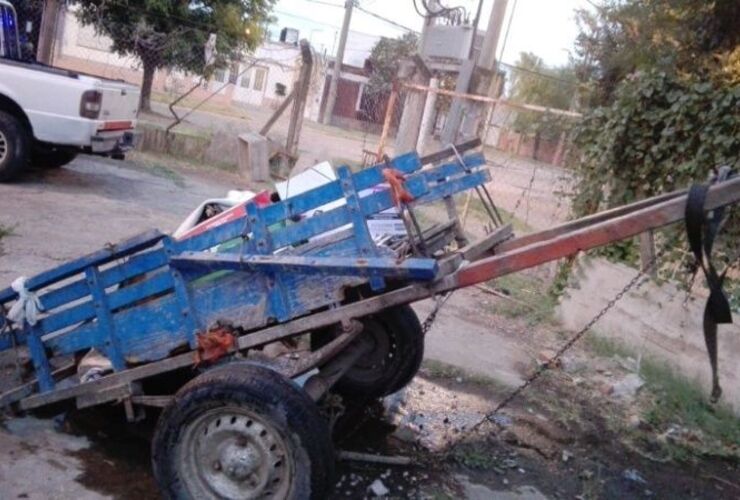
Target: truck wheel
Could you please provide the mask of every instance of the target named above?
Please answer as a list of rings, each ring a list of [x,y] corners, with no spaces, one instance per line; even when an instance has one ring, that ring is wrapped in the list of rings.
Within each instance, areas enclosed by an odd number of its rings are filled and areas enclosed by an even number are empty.
[[[21,122],[14,116],[0,110],[0,182],[8,181],[17,176],[26,165],[28,154],[28,144],[29,140],[27,131]]]
[[[263,367],[237,362],[215,368],[195,378],[180,389],[172,403],[164,410],[158,422],[152,445],[152,459],[155,477],[165,498],[182,499],[228,498],[325,499],[332,484],[334,461],[330,432],[313,401],[299,388],[276,372]]]
[[[364,331],[362,335],[370,335],[375,344],[373,351],[367,356],[359,360],[336,385],[336,389],[339,393],[355,398],[359,396],[373,398],[385,396],[396,392],[408,384],[419,370],[424,354],[424,337],[419,320],[414,311],[408,304],[386,309],[377,314],[363,318]]]
[[[35,147],[31,154],[31,166],[49,169],[59,168],[71,162],[77,157],[78,153],[76,150],[39,147]]]

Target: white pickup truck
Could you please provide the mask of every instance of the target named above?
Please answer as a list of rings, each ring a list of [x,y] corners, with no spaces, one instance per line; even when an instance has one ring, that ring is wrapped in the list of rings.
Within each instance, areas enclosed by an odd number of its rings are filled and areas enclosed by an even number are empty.
[[[0,182],[13,179],[30,164],[51,168],[59,167],[72,161],[78,153],[99,154],[121,158],[125,151],[133,146],[140,92],[139,88],[124,82],[104,79],[22,60],[20,39],[17,26],[17,17],[11,4],[5,0],[0,0]]]

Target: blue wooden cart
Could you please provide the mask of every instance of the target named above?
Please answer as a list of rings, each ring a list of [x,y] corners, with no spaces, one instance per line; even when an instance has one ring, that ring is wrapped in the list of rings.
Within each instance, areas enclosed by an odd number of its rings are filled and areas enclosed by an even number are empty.
[[[130,420],[138,418],[143,407],[163,407],[153,442],[153,471],[167,498],[322,498],[330,486],[333,459],[330,434],[316,404],[329,390],[347,396],[382,396],[399,390],[413,378],[422,360],[424,331],[408,304],[631,236],[682,219],[686,192],[671,193],[516,239],[501,219],[485,186],[491,179],[482,153],[469,153],[481,143],[475,141],[422,158],[411,152],[353,174],[346,166],[338,169],[338,179],[297,196],[262,207],[249,203],[244,216],[188,239],[178,240],[153,230],[29,278],[22,289],[23,301],[39,300],[38,321],[9,321],[6,308],[20,299],[17,289],[0,290],[0,349],[27,352],[33,369],[28,381],[0,395],[0,405],[25,410],[74,402],[80,407],[121,401]],[[467,242],[454,212],[454,195],[471,189],[476,191],[495,229],[479,241]],[[409,232],[404,244],[392,248],[373,241],[365,220],[398,204],[402,193],[414,199],[399,206]],[[740,180],[734,179],[710,188],[706,210],[736,202],[740,196]],[[415,208],[436,201],[444,202],[451,218],[444,224],[422,229]],[[105,361],[92,376],[79,370],[92,352]],[[340,199],[342,205],[304,219],[302,214]],[[402,186],[387,187],[388,173],[405,176]]]

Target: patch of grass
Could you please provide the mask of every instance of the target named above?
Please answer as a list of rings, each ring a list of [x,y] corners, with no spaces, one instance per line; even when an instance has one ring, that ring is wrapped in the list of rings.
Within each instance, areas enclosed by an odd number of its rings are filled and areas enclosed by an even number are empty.
[[[586,337],[586,344],[595,354],[601,357],[613,357],[618,356],[627,358],[633,355],[632,351],[616,340],[597,335],[590,332]]]
[[[704,437],[699,445],[690,449],[684,447],[677,443],[667,442],[668,451],[672,457],[679,460],[688,458],[689,454],[699,450],[715,453],[724,454],[721,450],[711,449],[716,444],[731,448],[740,446],[740,420],[729,407],[723,404],[710,405],[708,392],[697,383],[682,376],[667,364],[648,357],[642,357],[639,372],[652,396],[643,412],[643,418],[655,428],[663,430],[674,424],[691,429],[699,430]],[[635,357],[635,353],[620,342],[590,334],[587,338],[587,344],[594,354],[603,357]]]
[[[511,300],[502,299],[495,302],[493,306],[493,312],[509,317],[526,318],[528,325],[552,323],[557,300],[549,291],[549,287],[541,280],[525,273],[514,273],[491,281],[487,284],[509,296]]]
[[[474,385],[485,386],[504,387],[501,383],[494,379],[485,375],[471,372],[450,364],[441,361],[429,359],[425,359],[422,364],[422,372],[431,378],[451,380],[460,379],[465,382]]]
[[[727,406],[720,404],[714,405],[708,404],[708,393],[695,382],[688,380],[677,373],[665,363],[660,363],[649,359],[643,361],[640,372],[648,385],[654,390],[656,397],[653,405],[645,414],[646,420],[657,427],[666,424],[675,423],[692,428],[698,428],[707,436],[729,445],[740,446],[740,421]]]
[[[8,226],[0,225],[0,240],[1,240],[6,237],[11,236],[15,233],[14,232],[15,226],[10,227]]]
[[[491,470],[496,464],[496,460],[492,454],[490,449],[479,443],[462,442],[455,446],[452,451],[450,458],[455,462],[460,465],[467,468],[477,470]]]

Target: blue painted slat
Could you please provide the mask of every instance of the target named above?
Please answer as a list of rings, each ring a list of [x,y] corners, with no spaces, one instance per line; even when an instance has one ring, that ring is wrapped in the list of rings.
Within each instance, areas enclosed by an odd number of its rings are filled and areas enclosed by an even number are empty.
[[[285,321],[291,317],[290,307],[287,298],[284,284],[281,273],[268,271],[261,274],[263,283],[268,295],[268,314],[280,321]],[[249,203],[246,207],[248,219],[250,224],[253,235],[252,242],[253,243],[252,252],[261,255],[271,255],[275,249],[271,234],[263,217],[260,217],[262,211],[253,203]]]
[[[252,255],[244,256],[203,252],[186,252],[172,258],[172,265],[181,269],[205,269],[210,271],[225,270],[243,271],[248,270],[256,271],[265,270],[287,273],[342,275],[368,277],[376,273],[388,277],[401,279],[430,280],[436,277],[438,267],[436,259],[420,258],[410,258],[399,262],[395,257],[372,257],[368,258],[348,257],[334,257],[295,256],[289,255],[284,256]]]
[[[170,269],[173,280],[175,295],[181,318],[185,328],[189,343],[191,348],[195,349],[197,346],[197,340],[196,336],[197,328],[195,317],[197,310],[192,307],[190,296],[188,292],[185,280],[179,270],[171,268]],[[163,240],[163,245],[167,256],[171,259],[175,254],[175,241],[168,237]]]
[[[97,270],[93,267],[89,267],[85,271],[86,280],[90,290],[97,320],[97,345],[106,355],[116,371],[125,370],[125,360],[118,339],[111,309],[105,291],[100,282],[100,276]]]
[[[246,216],[210,229],[205,232],[193,237],[183,240],[177,241],[173,246],[174,252],[185,251],[193,251],[202,250],[214,247],[221,243],[241,236],[245,230]]]
[[[273,243],[276,248],[281,248],[299,243],[307,240],[312,237],[343,226],[350,223],[350,218],[346,206],[342,206],[323,213],[287,226],[276,231],[272,235]]]
[[[345,196],[338,181],[333,181],[285,200],[262,208],[261,216],[267,226],[286,220],[292,216],[299,215]],[[382,164],[374,167],[367,168],[353,175],[353,181],[358,192],[384,182],[382,170],[386,166]],[[393,167],[407,174],[417,171],[421,166],[417,153],[409,153],[392,160]]]
[[[168,272],[160,272],[143,281],[117,290],[108,296],[109,307],[113,310],[128,306],[134,303],[171,290],[173,286],[172,275]],[[45,335],[69,326],[95,318],[95,308],[93,302],[88,301],[44,318],[39,322]]]
[[[412,204],[422,203],[428,203],[442,199],[447,196],[476,187],[492,180],[490,174],[487,170],[483,170],[439,184],[430,190],[430,192],[422,198],[414,201]]]
[[[313,237],[351,223],[351,218],[347,206],[345,205],[301,221],[276,230],[272,233],[272,240],[275,248],[281,248],[299,243]],[[391,208],[393,204],[389,190],[383,190],[361,198],[359,200],[362,211],[366,216]],[[405,185],[408,191],[416,198],[423,196],[429,190],[422,176],[415,176],[408,179]]]
[[[79,323],[93,319],[95,316],[95,310],[92,301],[88,301],[74,306],[52,315],[45,317],[39,321],[40,328],[45,335]]]
[[[30,327],[27,323],[24,329],[26,333],[28,349],[31,357],[39,387],[40,392],[46,392],[54,389],[54,381],[51,372],[51,368],[46,354],[46,350],[41,338],[41,333],[38,322],[34,327]]]
[[[35,290],[82,272],[87,267],[94,265],[101,265],[156,244],[164,235],[155,229],[133,237],[106,248],[66,263],[28,279],[26,286],[30,290]],[[0,291],[0,304],[16,298],[17,295],[11,288]]]
[[[481,154],[471,154],[463,158],[467,167],[463,167],[459,162],[446,164],[430,169],[423,170],[422,174],[426,177],[428,182],[431,182],[441,180],[466,173],[467,169],[475,170],[479,167],[485,165],[485,157]]]
[[[350,217],[352,223],[353,237],[359,256],[364,257],[376,256],[377,250],[368,229],[367,225],[366,216],[360,203],[358,192],[354,183],[352,174],[350,170],[347,166],[341,166],[338,171],[339,180],[345,197],[347,211]],[[385,282],[382,276],[371,271],[369,273],[369,281],[370,285],[373,290],[382,290],[385,286]]]
[[[162,267],[167,264],[167,257],[162,249],[158,249],[132,256],[123,263],[114,267],[99,271],[99,278],[103,288],[111,287],[121,282]],[[58,289],[50,291],[40,297],[44,309],[49,310],[82,298],[89,295],[89,289],[84,279],[69,284]]]

